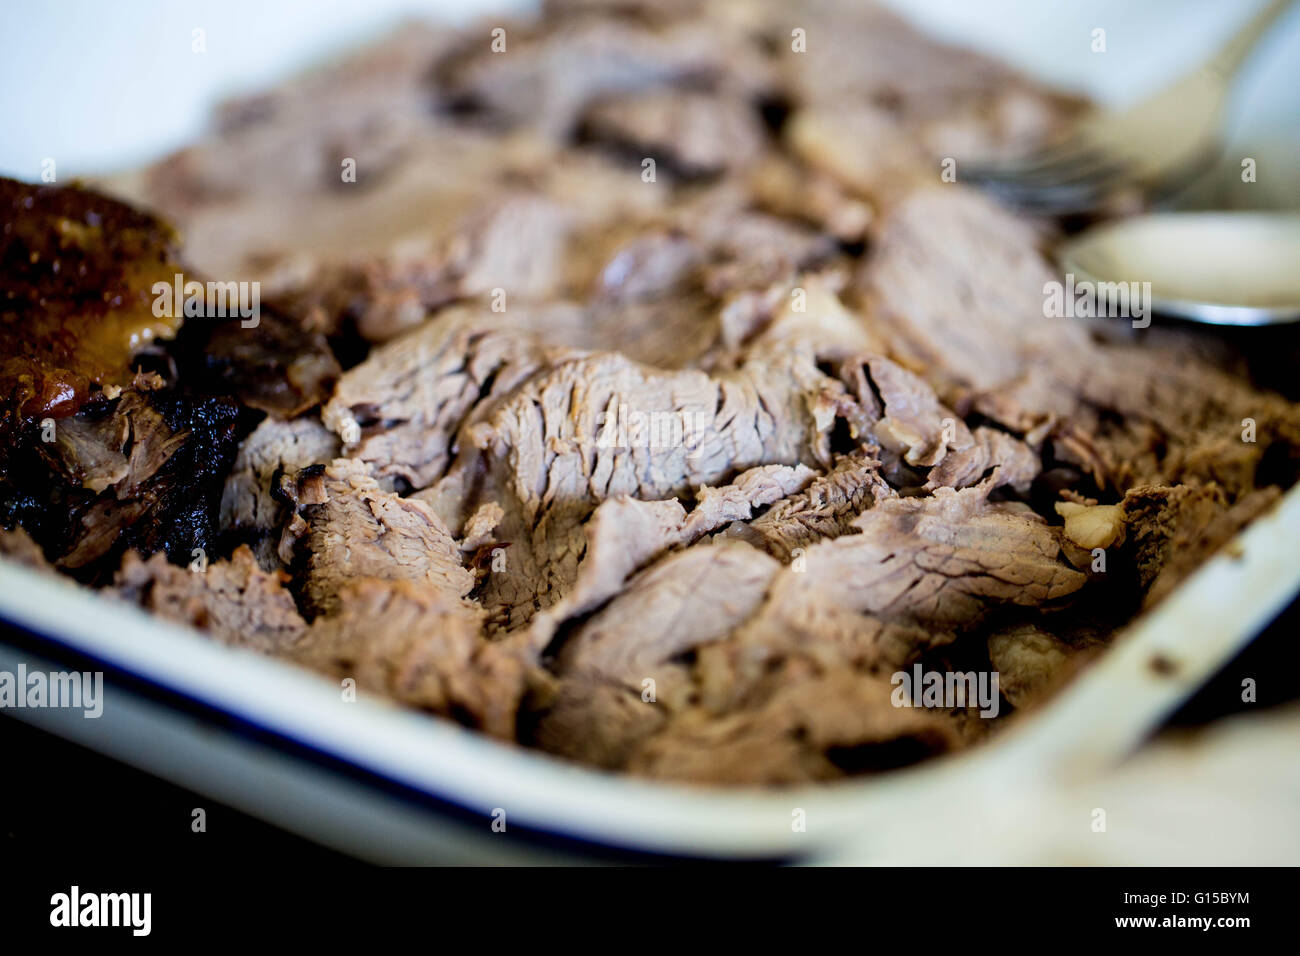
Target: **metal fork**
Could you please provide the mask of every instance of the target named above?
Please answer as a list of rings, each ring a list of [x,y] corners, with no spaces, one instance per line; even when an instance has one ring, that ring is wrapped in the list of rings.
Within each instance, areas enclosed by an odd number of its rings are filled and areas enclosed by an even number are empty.
[[[1262,36],[1295,0],[1271,0],[1235,34],[1209,62],[1138,104],[1119,111],[1092,109],[1061,135],[1021,158],[968,169],[959,178],[985,188],[1007,204],[1037,215],[1060,215],[1092,211],[1114,196],[1131,193],[1161,198],[1184,186],[1217,152],[1223,113],[1232,81]]]

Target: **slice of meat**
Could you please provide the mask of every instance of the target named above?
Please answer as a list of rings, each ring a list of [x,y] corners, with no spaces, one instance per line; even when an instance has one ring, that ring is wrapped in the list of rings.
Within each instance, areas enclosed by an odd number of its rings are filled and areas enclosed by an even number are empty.
[[[831,237],[797,222],[753,210],[751,198],[734,182],[725,181],[714,189],[703,192],[694,200],[683,204],[674,221],[710,252],[713,260],[704,277],[705,287],[714,294],[725,294],[747,289],[764,289],[778,281],[791,282],[800,272],[814,272],[836,259],[837,247]]]
[[[161,383],[140,377],[140,386],[126,391],[106,415],[79,415],[65,420],[55,427],[51,461],[67,480],[96,495],[112,487],[119,498],[131,498],[189,438],[189,431],[173,431],[150,400],[150,390]]]
[[[179,567],[159,553],[144,561],[136,552],[128,552],[115,581],[116,587],[127,599],[167,619],[197,628],[222,643],[277,655],[291,653],[308,629],[285,585],[288,575],[262,571],[248,546],[237,547],[230,560]]]
[[[291,486],[300,471],[310,465],[328,463],[338,456],[339,442],[317,419],[307,417],[288,421],[266,418],[241,444],[231,472],[226,479],[221,502],[221,522],[223,529],[244,529],[256,532],[267,532],[279,526],[286,516],[285,488]]]
[[[861,205],[864,199],[867,207],[868,235],[879,226],[878,215],[891,210],[916,190],[932,183],[937,175],[933,154],[927,154],[914,139],[906,134],[898,119],[883,107],[864,103],[804,105],[792,114],[783,132],[783,139],[789,151],[813,172],[829,179]]]
[[[547,135],[562,138],[574,131],[581,113],[598,98],[635,91],[645,91],[688,82],[700,87],[726,80],[732,88],[756,90],[766,83],[769,70],[760,53],[732,31],[719,31],[706,22],[686,21],[653,31],[628,22],[584,17],[532,30],[520,29],[507,33],[507,55],[494,54],[487,43],[475,42],[464,55],[443,62],[440,77],[454,97],[503,121],[530,125]]]
[[[353,678],[357,684],[405,704],[438,713],[507,741],[515,739],[517,710],[528,683],[525,660],[482,639],[482,612],[446,590],[415,579],[379,580],[362,576],[349,580],[335,596],[333,614],[314,620],[294,659],[340,679]]]
[[[1047,316],[1046,293],[1054,279],[1037,249],[1033,228],[960,188],[928,188],[907,197],[882,222],[877,249],[863,271],[864,309],[873,329],[889,343],[889,351],[910,366],[926,369],[927,380],[956,407],[968,408],[1023,436],[1034,448],[1050,437],[1053,457],[1083,469],[1100,486],[1120,490],[1151,483],[1218,482],[1235,498],[1255,487],[1255,473],[1266,455],[1277,459],[1284,471],[1294,471],[1300,431],[1300,408],[1246,382],[1164,336],[1143,343],[1093,342],[1083,322]]]
[[[699,704],[720,715],[751,705],[771,692],[773,685],[792,675],[847,673],[886,675],[915,661],[924,651],[953,642],[956,633],[910,623],[885,620],[821,600],[811,592],[796,593],[784,588],[774,588],[756,613],[726,639],[698,649],[693,674]]]
[[[941,628],[968,628],[977,623],[989,607],[1001,604],[1036,606],[1058,601],[1083,587],[1085,577],[1062,560],[1059,532],[1024,506],[988,504],[986,489],[972,488],[956,491],[941,487],[929,498],[890,498],[861,513],[851,524],[860,531],[808,547],[801,571],[792,566],[774,583],[774,589],[814,590],[821,600],[871,614],[919,621]]]
[[[896,708],[891,702],[892,686],[887,678],[843,672],[802,679],[793,674],[776,684],[771,696],[744,709],[720,716],[699,708],[683,713],[639,747],[627,761],[628,772],[651,777],[699,783],[768,785],[800,783],[838,778],[849,772],[889,769],[916,761],[959,745],[960,737],[950,716],[917,708]]]
[[[488,294],[499,287],[512,299],[525,301],[555,297],[562,289],[563,261],[568,237],[573,227],[575,215],[556,201],[537,195],[522,194],[498,200],[480,212],[452,241],[449,251],[452,272],[456,277],[456,291],[461,298]]]
[[[441,478],[451,459],[456,433],[478,402],[512,388],[537,368],[540,358],[531,340],[481,327],[478,313],[451,312],[376,350],[362,363],[344,374],[321,414],[325,425],[343,437],[348,455],[373,464],[381,475],[397,475],[420,489]]]
[[[949,453],[968,454],[974,446],[974,438],[963,420],[940,403],[932,388],[921,378],[882,356],[867,356],[860,360],[860,366],[868,378],[868,384],[878,401],[878,409],[872,409],[879,417],[871,427],[874,439],[882,448],[901,454],[907,464],[916,467],[929,467],[943,462]]]
[[[1099,641],[1091,640],[1068,641],[1031,623],[1024,623],[994,632],[987,638],[990,659],[999,676],[999,690],[1016,709],[1030,708],[1046,696],[1102,647]]]
[[[682,654],[725,637],[757,608],[780,565],[771,558],[741,541],[685,549],[661,560],[631,580],[627,588],[565,642],[556,664],[560,676],[581,674],[640,688],[644,679],[661,680],[660,669]]]
[[[89,491],[98,493],[124,480],[128,473],[128,464],[123,449],[129,447],[130,418],[125,414],[114,414],[98,420],[73,416],[55,431],[55,452],[59,464],[67,477]]]
[[[648,232],[638,229],[629,237],[623,230],[627,226],[623,223],[612,249],[606,251],[589,293],[596,301],[622,305],[655,300],[682,290],[697,267],[705,261],[707,251],[683,232],[658,229]]]
[[[545,373],[531,379],[474,429],[473,441],[493,459],[506,464],[510,488],[533,515],[546,503],[564,500],[598,500],[624,493],[646,498],[663,498],[763,464],[827,463],[829,456],[829,430],[847,395],[803,356],[748,364],[735,372],[713,377],[694,371],[666,373],[640,366],[614,354],[560,356]]]
[[[262,308],[255,327],[246,328],[241,320],[208,321],[184,330],[176,347],[181,362],[192,367],[191,384],[216,394],[234,395],[246,406],[284,418],[293,418],[325,402],[341,372],[339,364],[322,334],[302,327],[297,321],[273,309]]]
[[[148,554],[164,549],[174,560],[188,564],[197,549],[214,556],[220,482],[234,455],[239,411],[233,400],[200,398],[166,387],[150,376],[142,376],[115,400],[99,399],[70,419],[29,423],[0,457],[0,505],[9,519],[25,527],[62,569],[74,571],[85,580],[98,580],[114,571],[123,552],[132,548]]]
[[[307,602],[319,613],[332,613],[340,606],[340,593],[352,579],[371,578],[386,581],[408,580],[456,599],[464,598],[474,586],[474,577],[462,564],[462,556],[457,543],[436,513],[425,503],[383,491],[361,461],[339,458],[324,469],[324,503],[306,506],[301,510],[307,525],[306,541],[309,552],[306,587]]]
[[[1023,495],[1042,470],[1041,458],[1024,442],[1001,430],[980,425],[972,432],[973,442],[969,447],[950,451],[941,462],[930,471],[925,488],[931,491],[939,487],[963,488],[988,481],[992,487],[1008,486]]]
[[[782,349],[810,350],[822,362],[843,362],[860,353],[880,350],[883,346],[858,316],[845,307],[838,294],[843,285],[843,277],[837,270],[820,273],[801,273],[790,283],[780,282],[758,293],[749,293],[755,312],[747,322],[737,322],[729,328],[729,345],[739,346],[743,343],[747,354],[773,354]],[[734,296],[729,307],[735,312],[745,300]],[[761,322],[763,327],[755,334],[753,326]],[[724,314],[724,323],[734,317]]]
[[[538,653],[550,642],[560,624],[590,611],[621,591],[627,578],[667,550],[690,544],[728,522],[746,520],[754,509],[780,499],[804,484],[815,474],[805,466],[772,465],[752,468],[738,476],[732,484],[715,488],[706,486],[696,492],[696,506],[688,513],[676,498],[650,502],[624,496],[608,499],[599,504],[583,528],[585,546],[570,588],[558,602],[534,615],[521,642]]]
[[[816,478],[802,491],[775,503],[768,511],[747,524],[734,524],[725,531],[726,536],[739,538],[764,549],[786,563],[802,553],[813,543],[851,532],[853,519],[865,509],[894,496],[894,492],[879,474],[880,462],[865,451],[841,457],[829,473]]]
[[[1120,505],[1140,583],[1146,592],[1144,607],[1151,607],[1165,597],[1178,583],[1223,546],[1243,527],[1275,504],[1280,496],[1278,489],[1272,487],[1256,490],[1230,505],[1227,493],[1218,485],[1143,486],[1129,490]]]
[[[578,213],[533,190],[513,190],[472,208],[451,225],[445,234],[414,235],[395,242],[388,250],[376,255],[362,255],[341,262],[327,256],[316,263],[309,277],[291,284],[280,296],[285,307],[308,323],[331,331],[353,325],[362,338],[373,343],[385,342],[423,322],[432,312],[456,300],[475,299],[508,303],[545,301],[563,293],[566,274],[564,254]]]
[[[536,653],[545,648],[563,621],[592,610],[620,591],[628,577],[662,552],[682,542],[686,511],[675,498],[658,501],[641,501],[624,495],[601,502],[584,526],[585,548],[575,571],[572,586],[559,601],[538,613],[530,623],[526,642]]]
[[[40,546],[20,526],[10,530],[0,529],[0,554],[7,560],[37,570],[53,572],[54,568],[48,563]]]
[[[798,109],[788,125],[795,128],[795,149],[878,204],[886,205],[920,179],[937,180],[941,158],[957,158],[959,182],[964,164],[1020,149],[1055,134],[1086,105],[1082,101],[1046,90],[989,57],[927,37],[900,16],[878,4],[820,4],[801,13],[800,22],[806,31],[807,53],[781,56],[778,60],[785,99]],[[787,49],[791,43],[789,19],[775,4],[758,15],[769,42]],[[817,131],[812,137],[804,120],[815,115]]]
[[[1080,407],[1073,416],[1074,428],[1088,432],[1108,482],[1120,491],[1146,484],[1220,484],[1233,501],[1255,489],[1261,464],[1271,458],[1275,475],[1292,475],[1300,462],[1300,407],[1278,395],[1253,388],[1247,381],[1181,349],[1136,345],[1108,345],[1091,355],[1075,355],[1053,367],[1056,389],[1065,387],[1078,397]]]
[[[1208,522],[1201,526],[1181,527],[1171,546],[1168,559],[1144,599],[1143,608],[1150,608],[1167,597],[1182,581],[1210,557],[1226,547],[1237,534],[1258,517],[1271,509],[1282,496],[1278,488],[1270,486],[1250,492],[1237,500],[1226,510],[1217,514]]]
[[[638,158],[650,156],[665,167],[686,177],[708,176],[752,164],[765,146],[765,133],[756,107],[740,95],[718,95],[696,91],[669,89],[623,95],[597,103],[582,118],[585,134],[597,142],[614,144]]]
[[[462,38],[457,30],[412,20],[361,49],[295,77],[273,89],[235,98],[219,107],[214,137],[176,153],[147,171],[147,190],[154,203],[186,223],[186,209],[221,204],[245,195],[268,203],[293,195],[341,189],[340,162],[345,156],[356,160],[356,186],[366,190],[412,148],[422,124],[430,119],[438,94],[427,81],[432,64]]]
[[[623,685],[579,677],[561,681],[550,707],[529,742],[550,753],[611,771],[622,769],[634,748],[661,728],[667,719],[667,712],[653,701],[643,698],[643,692]]]
[[[608,767],[618,767],[636,744],[662,725],[665,713],[686,705],[690,694],[689,670],[676,659],[708,643],[722,639],[757,607],[778,564],[765,554],[741,543],[690,548],[666,557],[635,577],[624,591],[568,637],[555,664],[562,684],[556,701],[539,722],[537,736],[540,745],[556,753]]]
[[[999,208],[991,201],[957,184],[920,189],[906,198],[880,223],[875,254],[868,259],[862,278],[867,315],[873,327],[890,345],[890,352],[910,367],[925,368],[931,382],[956,383],[982,392],[1012,383],[1036,360],[1088,354],[1091,350],[1081,327],[1065,319],[1044,317],[1044,286],[1055,279],[1038,249],[1038,237],[1033,227]]]
[[[767,212],[787,218],[806,221],[845,244],[863,243],[873,215],[870,205],[849,195],[835,179],[786,155],[768,153],[749,174],[748,185],[760,206]]]
[[[480,594],[494,626],[512,629],[526,623],[538,609],[552,606],[571,586],[585,545],[582,524],[600,501],[622,495],[663,500],[763,464],[823,463],[829,459],[829,435],[838,410],[847,400],[842,387],[822,374],[807,356],[787,356],[784,361],[750,363],[736,372],[713,378],[698,372],[665,373],[639,366],[615,354],[578,355],[559,359],[467,430],[461,446],[474,442],[478,453],[457,464],[456,470],[483,477],[460,510],[485,500],[500,500],[507,513],[500,532],[505,540],[519,543],[509,551],[509,573],[489,575]]]
[[[804,465],[764,465],[749,469],[736,477],[730,484],[718,487],[704,486],[695,493],[696,505],[683,524],[683,540],[688,543],[731,522],[744,522],[749,520],[755,510],[777,503],[800,491],[816,479],[816,472]]]
[[[897,13],[875,3],[832,5],[820,4],[807,12],[814,28],[807,30],[808,54],[781,56],[782,81],[792,100],[801,103],[836,105],[859,102],[877,103],[887,108],[910,128],[963,110],[973,103],[982,106],[1010,89],[1037,96],[1055,109],[1046,116],[1047,120],[1067,114],[1072,104],[1063,97],[1052,97],[1002,63],[981,54],[928,37]],[[766,11],[768,29],[779,31],[777,38],[788,48],[791,34],[778,5]]]
[[[504,517],[504,509],[495,502],[486,502],[478,507],[465,523],[459,548],[463,551],[476,551],[492,543],[495,539],[495,532]]]

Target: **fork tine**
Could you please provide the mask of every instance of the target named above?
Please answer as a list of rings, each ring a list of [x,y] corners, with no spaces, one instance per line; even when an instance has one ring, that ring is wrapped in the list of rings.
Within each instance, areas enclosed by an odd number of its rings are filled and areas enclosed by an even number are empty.
[[[1061,170],[1052,175],[1047,174],[1015,180],[987,181],[981,184],[986,188],[1010,194],[1049,193],[1055,191],[1079,191],[1085,189],[1102,189],[1123,178],[1130,172],[1132,167],[1127,163],[1116,158],[1099,158],[1095,164],[1087,166],[1080,165],[1071,170]]]
[[[967,171],[965,177],[968,181],[999,182],[1052,181],[1068,176],[1078,177],[1106,162],[1106,155],[1093,147],[1079,143],[1068,150],[1045,152],[1036,157],[1033,163],[1026,162],[1016,166],[992,165]]]
[[[1095,207],[1109,190],[1131,172],[1130,164],[1107,151],[1085,142],[1085,137],[1075,135],[1071,149],[1043,152],[1032,164],[1022,162],[1019,173],[1001,169],[968,171],[965,180],[982,187],[1003,202],[1023,211],[1046,215],[1080,211]]]
[[[1136,179],[1123,170],[1111,177],[1085,180],[1063,185],[1018,188],[1005,184],[990,184],[985,188],[998,200],[1023,212],[1045,216],[1063,215],[1090,211],[1102,203],[1108,195],[1112,195],[1127,185],[1135,183]]]
[[[996,178],[1003,179],[1018,178],[1032,172],[1076,160],[1089,149],[1088,141],[1078,129],[1074,128],[1066,135],[1045,143],[1041,143],[1031,149],[1012,158],[989,162],[983,165],[976,164],[975,169],[982,178]]]
[[[1096,167],[1062,179],[1052,179],[989,181],[979,185],[1001,201],[1022,209],[1078,211],[1096,203],[1106,194],[1132,179],[1130,166],[1118,161],[1110,161]]]

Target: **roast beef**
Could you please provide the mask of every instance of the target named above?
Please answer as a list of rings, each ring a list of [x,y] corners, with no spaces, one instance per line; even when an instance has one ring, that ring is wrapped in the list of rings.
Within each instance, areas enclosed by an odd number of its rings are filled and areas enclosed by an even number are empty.
[[[225,107],[206,140],[108,187],[177,223],[185,250],[163,220],[85,189],[0,182],[0,549],[8,560],[77,577],[221,642],[291,660],[323,674],[341,694],[358,688],[501,738],[606,769],[697,783],[790,784],[886,770],[979,741],[1003,722],[961,701],[903,707],[895,693],[900,671],[1000,673],[1003,707],[1030,711],[1293,485],[1300,467],[1300,406],[1252,383],[1249,351],[1174,329],[1050,315],[1052,224],[1018,218],[964,184],[969,164],[1055,133],[1084,107],[976,54],[934,42],[874,4],[757,2],[550,0],[539,16],[459,29],[407,27],[356,55]],[[153,315],[150,284],[191,268],[206,278],[259,281],[264,308],[256,325]]]

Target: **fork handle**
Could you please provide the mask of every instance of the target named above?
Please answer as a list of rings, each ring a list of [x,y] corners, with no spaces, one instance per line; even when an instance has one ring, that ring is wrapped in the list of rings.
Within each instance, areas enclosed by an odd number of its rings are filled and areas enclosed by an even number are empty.
[[[1262,37],[1282,14],[1293,5],[1294,0],[1271,0],[1262,9],[1241,27],[1206,66],[1212,70],[1229,79],[1239,70]]]

